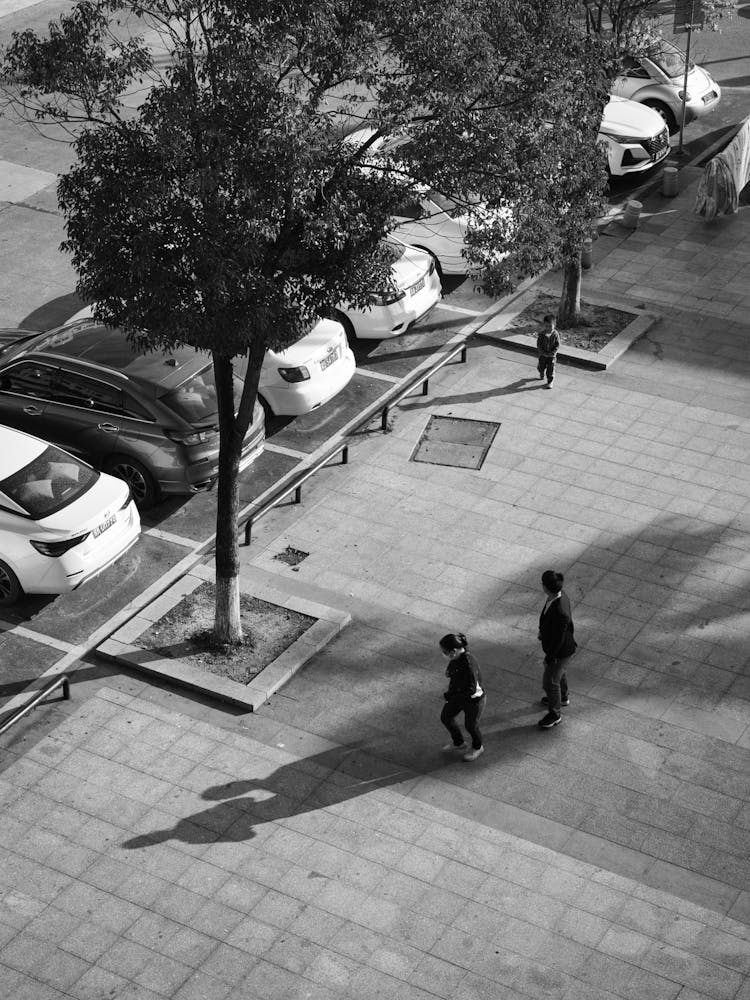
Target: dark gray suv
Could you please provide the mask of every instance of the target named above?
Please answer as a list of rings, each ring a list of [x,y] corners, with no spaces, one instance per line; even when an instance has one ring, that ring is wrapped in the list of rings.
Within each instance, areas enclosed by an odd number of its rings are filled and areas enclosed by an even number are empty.
[[[218,473],[219,438],[217,404],[210,355],[185,348],[168,353],[137,353],[120,330],[108,328],[92,320],[84,320],[40,335],[20,330],[0,332],[0,423],[31,433],[78,454],[100,468],[127,481],[140,507],[152,505],[162,494],[187,494],[211,487]],[[241,468],[248,466],[262,451],[265,432],[263,409],[256,403],[252,423],[244,443]],[[242,390],[242,380],[235,378],[236,397]]]

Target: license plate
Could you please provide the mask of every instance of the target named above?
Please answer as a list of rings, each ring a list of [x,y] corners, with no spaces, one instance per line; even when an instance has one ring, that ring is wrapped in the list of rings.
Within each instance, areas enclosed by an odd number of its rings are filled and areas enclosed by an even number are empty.
[[[414,295],[424,288],[425,284],[425,278],[422,278],[409,289],[410,295]]]
[[[716,98],[716,92],[713,90],[703,96],[702,100],[704,104],[710,102]]]
[[[94,529],[92,533],[93,537],[97,537],[116,523],[116,516],[112,516],[107,520]]]
[[[320,364],[321,370],[325,370],[333,364],[338,358],[338,349],[333,349],[328,355],[321,360]]]

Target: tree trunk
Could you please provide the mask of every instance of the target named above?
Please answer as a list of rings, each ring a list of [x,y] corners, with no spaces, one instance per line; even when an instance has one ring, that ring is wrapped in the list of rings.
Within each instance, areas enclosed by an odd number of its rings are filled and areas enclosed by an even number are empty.
[[[212,353],[219,416],[220,444],[217,496],[215,567],[216,571],[214,639],[219,644],[241,644],[243,637],[240,615],[238,518],[239,514],[239,468],[244,438],[251,423],[261,367],[265,353],[265,345],[258,337],[259,343],[254,342],[248,355],[245,382],[240,404],[235,415],[233,368],[232,359]]]
[[[214,355],[213,360],[216,389],[219,408],[220,445],[217,499],[215,570],[215,609],[214,640],[220,644],[241,644],[242,638],[239,598],[239,549],[237,531],[239,508],[239,488],[238,483],[242,438],[237,439],[234,410],[233,369],[232,360]]]
[[[562,330],[576,325],[580,318],[580,300],[582,271],[580,253],[565,260],[563,270],[563,288],[557,314],[557,324]]]

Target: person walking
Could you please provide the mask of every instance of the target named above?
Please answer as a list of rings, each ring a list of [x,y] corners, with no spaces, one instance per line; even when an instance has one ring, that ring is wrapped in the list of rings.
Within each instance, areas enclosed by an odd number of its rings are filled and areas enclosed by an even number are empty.
[[[539,620],[539,636],[544,654],[544,668],[542,684],[546,695],[540,701],[549,711],[538,723],[540,728],[549,729],[559,724],[562,720],[561,707],[570,705],[567,676],[567,663],[577,648],[569,598],[563,589],[564,577],[562,573],[547,569],[542,575],[542,584],[546,599]]]
[[[439,642],[442,653],[449,658],[446,673],[449,680],[448,690],[444,694],[445,704],[439,718],[451,735],[451,742],[442,747],[444,751],[465,751],[463,761],[470,762],[475,760],[485,751],[479,726],[479,721],[486,703],[486,697],[482,685],[481,671],[475,658],[468,650],[468,642],[464,634],[446,634]],[[470,750],[457,723],[457,718],[463,711],[464,725],[473,742]]]
[[[551,388],[554,380],[556,356],[560,346],[560,338],[556,326],[556,320],[553,315],[548,314],[543,317],[544,327],[537,337],[538,371],[540,379],[547,378],[547,387]]]

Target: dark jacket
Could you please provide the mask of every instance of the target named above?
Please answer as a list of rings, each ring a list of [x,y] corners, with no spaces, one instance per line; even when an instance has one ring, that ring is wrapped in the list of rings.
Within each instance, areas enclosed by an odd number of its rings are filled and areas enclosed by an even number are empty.
[[[466,651],[458,657],[449,661],[446,671],[446,675],[449,679],[449,687],[444,696],[446,700],[459,700],[470,698],[475,694],[478,685],[482,687],[481,673],[478,663],[471,653]]]
[[[546,658],[554,660],[573,655],[577,647],[574,637],[574,627],[569,599],[563,590],[560,596],[552,601],[547,608],[546,612],[542,611],[539,622],[539,635]]]
[[[537,341],[537,350],[540,357],[553,357],[557,354],[560,344],[560,340],[559,335],[556,330],[548,331],[545,330],[538,334]]]

